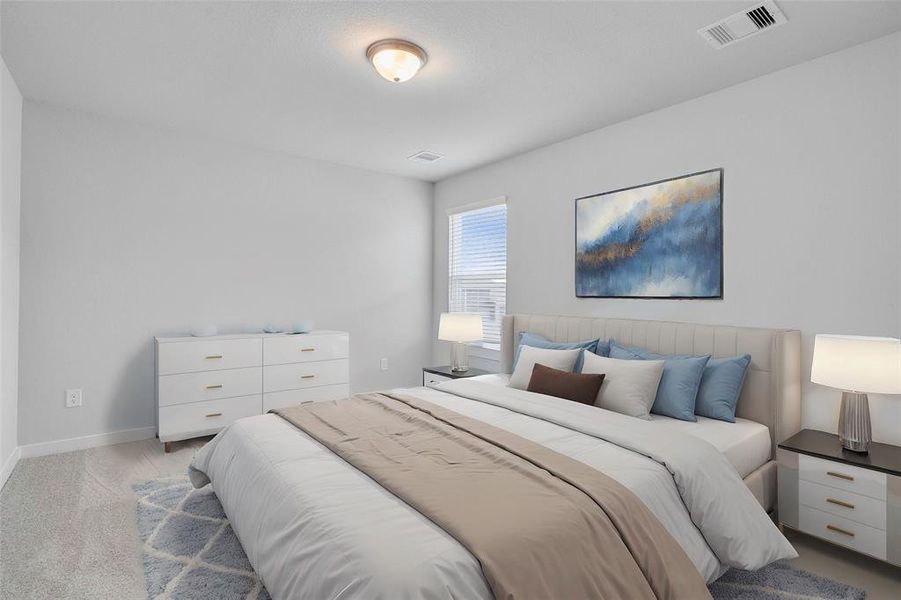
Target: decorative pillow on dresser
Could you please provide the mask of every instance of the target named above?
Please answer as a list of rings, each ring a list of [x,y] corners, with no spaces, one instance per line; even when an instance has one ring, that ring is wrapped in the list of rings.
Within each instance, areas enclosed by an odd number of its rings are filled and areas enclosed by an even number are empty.
[[[563,371],[535,363],[527,390],[533,392],[553,396],[586,404],[594,405],[605,377],[605,374],[587,374]]]
[[[611,340],[610,358],[629,360],[664,360],[664,369],[651,412],[686,421],[696,421],[696,400],[704,371],[710,357],[709,355],[695,357],[691,356],[670,356],[653,353],[638,348],[622,346]]]
[[[609,346],[608,342],[597,339],[574,342],[554,342],[547,339],[540,335],[528,332],[521,332],[513,362],[514,370],[518,362],[521,349],[524,345],[537,348],[561,350],[576,349],[583,349],[593,353],[605,356],[609,355]],[[582,360],[581,355],[577,359],[574,368],[575,372],[581,369]]]
[[[655,398],[664,367],[664,360],[623,360],[598,356],[585,352],[582,373],[606,374],[596,405],[603,408],[631,416],[647,419]]]
[[[584,350],[580,348],[572,349],[546,349],[529,346],[521,346],[518,360],[515,366],[509,382],[510,387],[526,390],[532,375],[533,367],[537,362],[555,369],[571,372],[577,360]]]

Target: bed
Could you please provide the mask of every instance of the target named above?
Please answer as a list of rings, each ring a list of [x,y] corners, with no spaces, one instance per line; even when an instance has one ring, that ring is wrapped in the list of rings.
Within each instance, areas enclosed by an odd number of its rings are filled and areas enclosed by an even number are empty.
[[[795,330],[709,325],[679,322],[576,317],[552,315],[514,314],[502,319],[501,373],[511,373],[516,341],[522,331],[536,333],[553,341],[568,342],[594,338],[614,339],[621,343],[663,354],[711,355],[715,358],[748,353],[752,358],[735,415],[745,423],[756,424],[768,428],[769,452],[763,452],[759,441],[752,455],[742,456],[742,448],[733,447],[727,456],[732,456],[746,484],[766,511],[773,512],[776,507],[777,470],[775,460],[776,446],[801,430],[801,349],[800,332]],[[719,427],[723,435],[710,432],[708,439],[722,451],[730,439],[729,428]],[[699,434],[705,419],[700,419],[698,428],[670,419],[672,427],[695,430]]]
[[[510,372],[514,338],[519,331],[531,331],[560,342],[604,336],[665,353],[710,353],[720,356],[748,351],[753,358],[737,414],[743,419],[731,430],[703,422],[680,425],[659,417],[648,421],[506,387],[502,375],[482,381],[449,381],[436,389],[414,388],[394,391],[501,429],[595,468],[631,491],[676,541],[705,581],[713,581],[730,567],[755,568],[795,553],[765,515],[775,496],[775,474],[771,460],[773,444],[799,429],[800,360],[798,332],[685,324],[513,314],[504,319],[501,371]],[[274,598],[490,598],[494,596],[478,560],[457,539],[293,424],[272,414],[237,421],[201,450],[192,462],[191,479],[197,487],[211,482],[251,562]]]

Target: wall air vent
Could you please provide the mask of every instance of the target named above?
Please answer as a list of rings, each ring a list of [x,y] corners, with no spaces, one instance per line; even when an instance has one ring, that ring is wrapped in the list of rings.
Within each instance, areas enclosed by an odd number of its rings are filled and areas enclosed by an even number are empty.
[[[711,25],[702,28],[698,30],[699,35],[715,48],[719,49],[747,39],[765,31],[772,29],[787,22],[786,18],[774,1],[766,1]]]
[[[421,151],[407,158],[415,162],[426,163],[432,163],[441,159],[443,156],[437,153],[429,151]]]

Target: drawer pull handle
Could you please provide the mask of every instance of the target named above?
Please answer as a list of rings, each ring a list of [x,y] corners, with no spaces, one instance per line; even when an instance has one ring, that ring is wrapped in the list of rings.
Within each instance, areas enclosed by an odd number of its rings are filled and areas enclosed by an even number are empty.
[[[830,524],[831,525],[825,525],[827,529],[850,537],[855,537],[854,533]]]
[[[307,347],[309,348],[301,348],[301,352],[311,352],[315,351],[315,348],[311,347]]]
[[[854,481],[854,477],[852,476],[841,473],[831,471],[827,471],[826,474],[830,476],[842,479],[849,481]]]
[[[315,377],[315,375],[305,375],[301,376],[301,379],[310,379]]]
[[[204,358],[208,359],[222,359],[223,357],[224,356],[220,354],[218,355],[209,355]]]
[[[206,389],[219,389],[223,387],[223,384],[211,384],[206,386]]]
[[[208,418],[223,416],[221,412],[216,412],[218,413],[211,413],[204,415]]]
[[[851,509],[855,509],[855,505],[847,502],[831,498],[826,498],[826,502],[847,508]]]

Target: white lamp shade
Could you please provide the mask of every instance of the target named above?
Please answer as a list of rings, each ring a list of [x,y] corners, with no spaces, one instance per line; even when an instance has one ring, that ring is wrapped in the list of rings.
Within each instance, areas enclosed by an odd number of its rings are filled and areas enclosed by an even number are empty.
[[[466,313],[442,313],[440,316],[438,338],[445,341],[464,342],[473,342],[482,340],[483,336],[482,325],[482,320],[480,314]]]
[[[812,382],[842,390],[866,393],[901,394],[901,340],[893,338],[835,335],[817,335],[815,339],[811,377]]]

